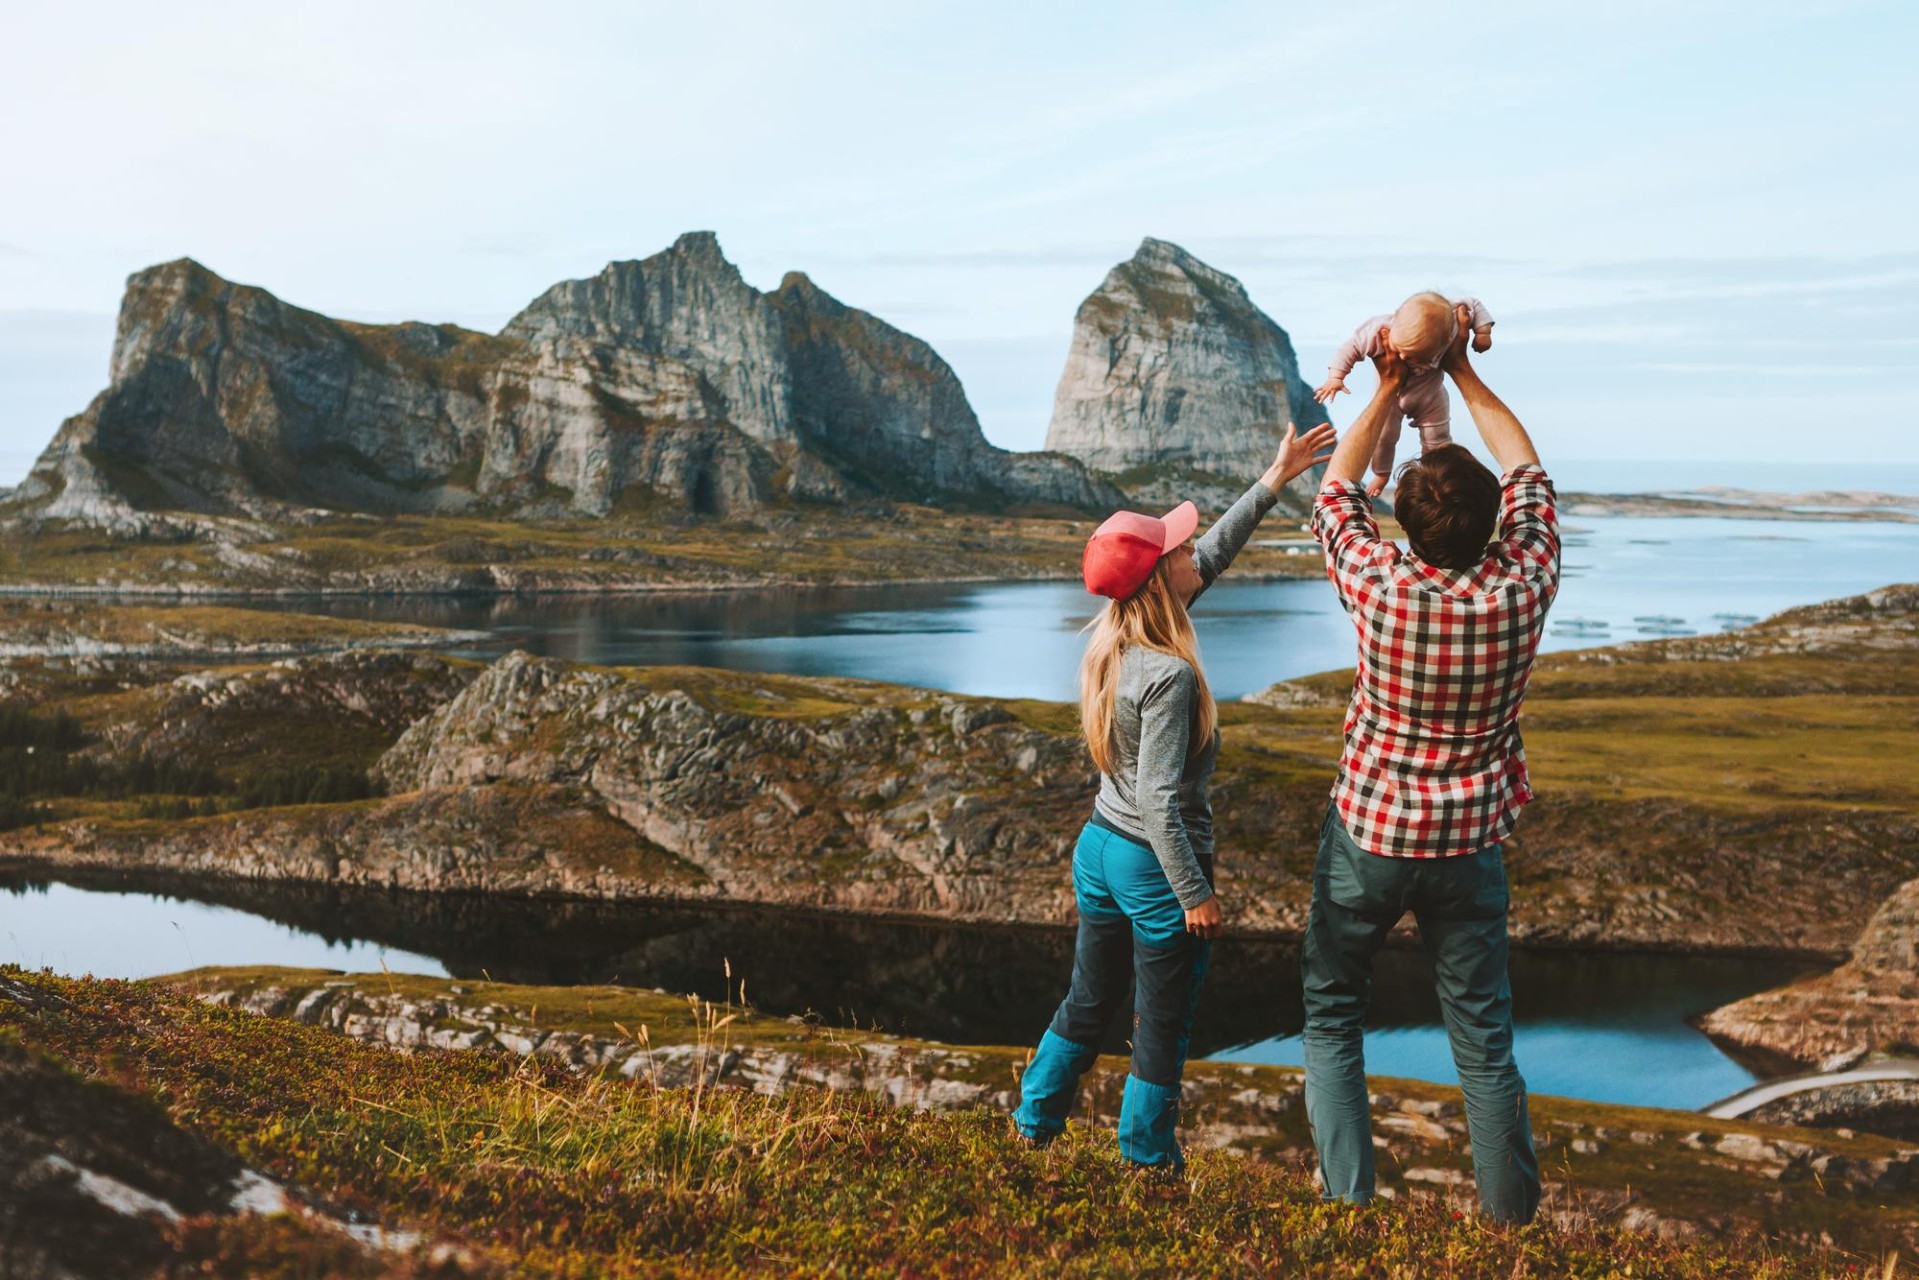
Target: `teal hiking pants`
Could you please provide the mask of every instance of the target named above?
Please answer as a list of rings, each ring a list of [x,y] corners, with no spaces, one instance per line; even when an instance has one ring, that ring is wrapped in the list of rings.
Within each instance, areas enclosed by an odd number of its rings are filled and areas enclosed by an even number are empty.
[[[1431,963],[1462,1091],[1481,1207],[1494,1220],[1530,1222],[1540,1197],[1540,1177],[1530,1131],[1526,1086],[1514,1060],[1507,922],[1508,891],[1501,847],[1497,843],[1470,855],[1425,859],[1392,858],[1372,854],[1355,845],[1334,807],[1329,809],[1320,837],[1309,919],[1301,957],[1305,1011],[1306,1104],[1327,1198],[1364,1201],[1375,1191],[1374,1149],[1362,1044],[1375,956],[1392,927],[1410,910]]]
[[[1014,1120],[1026,1137],[1044,1142],[1062,1131],[1083,1074],[1097,1058],[1099,1046],[1131,987],[1134,992],[1132,1067],[1124,1086],[1119,1124],[1119,1147],[1124,1158],[1138,1165],[1178,1167],[1184,1162],[1176,1137],[1181,1081],[1199,989],[1208,965],[1211,944],[1186,932],[1184,913],[1151,848],[1091,822],[1082,831],[1072,860],[1079,924],[1071,986],[1021,1078],[1021,1101]]]

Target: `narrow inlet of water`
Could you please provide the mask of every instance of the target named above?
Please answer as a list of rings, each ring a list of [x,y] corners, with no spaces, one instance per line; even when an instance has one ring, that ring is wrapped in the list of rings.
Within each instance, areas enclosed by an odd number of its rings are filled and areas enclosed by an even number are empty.
[[[618,904],[89,874],[46,875],[0,871],[0,961],[106,977],[144,977],[205,965],[278,965],[433,974],[539,984],[617,983],[722,998],[728,967],[753,1006],[778,1016],[811,1012],[836,1025],[889,1030],[955,1043],[1025,1044],[1037,1040],[1065,989],[1073,951],[1070,931],[868,919],[762,908]],[[1799,962],[1595,952],[1519,951],[1512,962],[1519,1059],[1532,1092],[1650,1106],[1696,1108],[1737,1091],[1759,1078],[1688,1025],[1687,1018],[1810,971]],[[1298,1063],[1302,1013],[1296,948],[1270,940],[1228,939],[1218,946],[1195,1026],[1193,1055],[1225,1061]],[[1392,949],[1380,957],[1367,1047],[1369,1072],[1452,1083],[1455,1079],[1426,962],[1416,950]],[[1110,1035],[1108,1049],[1125,1052],[1126,1018]]]

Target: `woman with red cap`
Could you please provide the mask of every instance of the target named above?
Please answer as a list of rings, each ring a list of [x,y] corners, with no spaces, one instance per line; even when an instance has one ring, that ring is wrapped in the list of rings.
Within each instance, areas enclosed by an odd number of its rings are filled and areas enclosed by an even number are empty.
[[[1299,437],[1290,423],[1275,462],[1196,544],[1191,541],[1199,516],[1190,500],[1160,518],[1116,512],[1089,539],[1082,562],[1085,585],[1109,601],[1092,625],[1080,672],[1081,725],[1101,780],[1093,814],[1079,836],[1072,864],[1079,924],[1071,986],[1022,1077],[1015,1127],[1026,1142],[1044,1146],[1062,1131],[1082,1074],[1090,1067],[1130,984],[1136,988],[1131,1070],[1125,1083],[1119,1125],[1120,1152],[1131,1165],[1177,1172],[1184,1164],[1175,1135],[1180,1085],[1197,994],[1223,916],[1212,883],[1212,821],[1207,786],[1219,749],[1216,708],[1200,664],[1188,606],[1230,565],[1288,482],[1329,457],[1335,430],[1324,424]]]

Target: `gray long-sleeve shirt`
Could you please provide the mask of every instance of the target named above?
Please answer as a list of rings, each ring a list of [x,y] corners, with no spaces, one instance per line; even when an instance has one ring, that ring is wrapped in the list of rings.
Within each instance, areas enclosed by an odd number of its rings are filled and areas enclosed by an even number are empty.
[[[1214,895],[1208,875],[1215,845],[1207,786],[1219,752],[1218,734],[1197,753],[1190,750],[1199,679],[1189,663],[1168,653],[1134,647],[1122,654],[1114,709],[1114,770],[1102,776],[1095,804],[1096,815],[1115,830],[1152,848],[1182,908],[1193,909]],[[1255,484],[1195,543],[1194,557],[1204,590],[1227,569],[1278,498],[1262,484]]]

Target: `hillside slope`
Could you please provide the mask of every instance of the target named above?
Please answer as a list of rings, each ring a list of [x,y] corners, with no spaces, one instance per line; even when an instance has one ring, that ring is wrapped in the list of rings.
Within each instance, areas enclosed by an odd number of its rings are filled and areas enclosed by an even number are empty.
[[[1765,1215],[1810,1207],[1857,1252],[1744,1239],[1689,1243],[1602,1226],[1569,1201],[1565,1227],[1489,1228],[1436,1197],[1357,1208],[1323,1203],[1298,1164],[1197,1152],[1184,1185],[1126,1178],[1106,1134],[1077,1127],[1043,1154],[1009,1141],[1003,1113],[975,1108],[943,1114],[896,1108],[864,1094],[798,1089],[774,1097],[724,1085],[674,1086],[573,1069],[554,1056],[424,1050],[405,1054],[297,1023],[208,1006],[153,984],[98,983],[0,969],[0,1033],[37,1063],[58,1064],[138,1097],[152,1126],[173,1126],[216,1152],[239,1152],[317,1214],[382,1228],[378,1248],[352,1248],[306,1216],[225,1218],[191,1211],[148,1228],[179,1266],[265,1277],[315,1274],[418,1276],[712,1274],[776,1268],[781,1274],[1059,1275],[1170,1274],[1474,1277],[1619,1276],[1803,1276],[1841,1274],[1899,1239],[1908,1191],[1843,1190],[1837,1177],[1755,1194],[1735,1155],[1714,1152],[1683,1163],[1700,1192],[1717,1185]],[[50,1219],[23,1203],[17,1181],[0,1180],[0,1223],[15,1257],[31,1245],[82,1277],[129,1274],[90,1267]],[[732,1030],[721,1011],[693,1006],[681,1021],[716,1051]],[[0,1169],[17,1174],[21,1148],[0,1151]],[[1706,1121],[1705,1146],[1733,1150]],[[102,1089],[99,1106],[124,1106]]]

